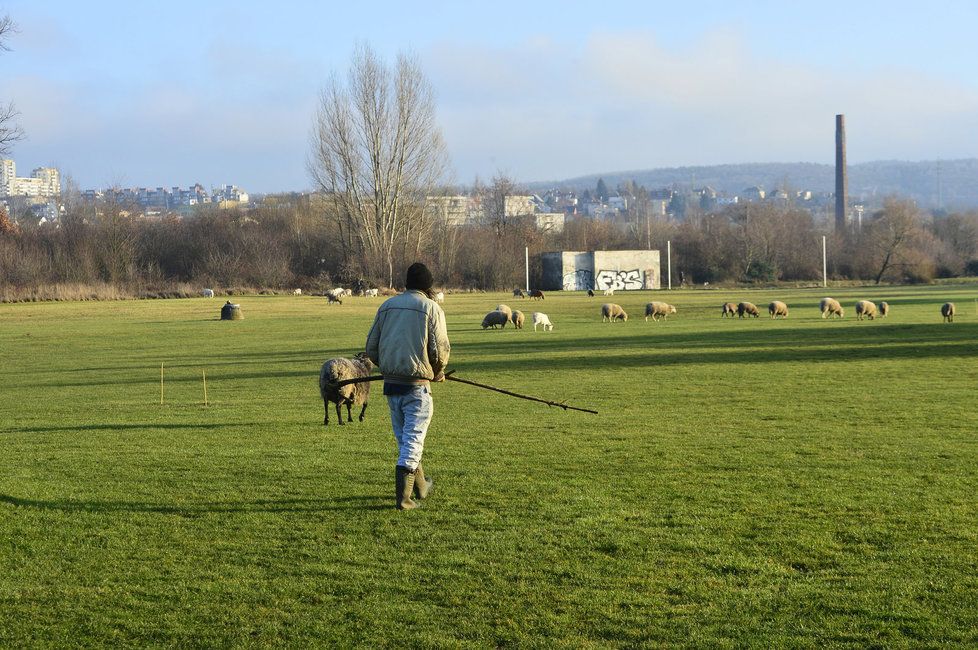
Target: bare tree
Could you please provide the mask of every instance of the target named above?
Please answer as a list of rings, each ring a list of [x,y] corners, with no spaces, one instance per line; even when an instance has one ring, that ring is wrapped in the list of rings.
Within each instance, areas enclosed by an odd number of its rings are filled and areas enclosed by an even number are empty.
[[[23,131],[15,122],[18,113],[13,104],[11,103],[4,106],[0,105],[0,156],[9,153],[12,144],[23,138]],[[6,15],[0,18],[0,52],[9,51],[7,40],[9,35],[16,32],[16,24]]]
[[[424,220],[424,199],[444,174],[447,167],[447,155],[436,123],[433,91],[417,60],[401,54],[394,69],[383,63],[367,45],[361,45],[355,50],[345,83],[335,74],[322,92],[314,129],[309,169],[314,181],[330,202],[348,243],[366,264],[368,273],[385,277],[390,287],[394,281],[395,251],[411,249],[411,239],[418,241],[429,229]]]
[[[889,269],[908,266],[910,262],[905,253],[913,248],[922,233],[922,225],[918,209],[912,201],[890,198],[885,200],[883,209],[875,214],[867,233],[869,243],[875,259],[874,281],[878,285]]]

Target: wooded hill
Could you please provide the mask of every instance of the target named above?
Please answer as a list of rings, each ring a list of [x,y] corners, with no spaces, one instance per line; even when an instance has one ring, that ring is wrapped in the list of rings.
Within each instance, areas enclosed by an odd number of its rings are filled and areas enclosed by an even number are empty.
[[[745,163],[721,165],[666,168],[594,174],[558,181],[528,183],[528,187],[535,191],[553,187],[561,187],[593,190],[599,178],[603,178],[609,188],[615,188],[620,183],[631,180],[650,189],[673,187],[688,189],[709,186],[726,195],[733,196],[752,186],[758,186],[769,191],[785,185],[788,189],[834,192],[834,165],[810,163]],[[853,200],[873,202],[889,195],[897,195],[913,199],[923,208],[968,209],[978,207],[978,158],[936,161],[876,161],[849,165],[850,194]]]

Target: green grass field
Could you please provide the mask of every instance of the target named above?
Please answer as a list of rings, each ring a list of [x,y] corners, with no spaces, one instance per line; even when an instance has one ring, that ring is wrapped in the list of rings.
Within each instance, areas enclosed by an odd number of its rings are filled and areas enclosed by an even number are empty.
[[[312,297],[240,297],[245,321],[218,322],[221,299],[0,305],[0,646],[493,646],[586,647],[683,645],[703,647],[975,646],[978,637],[978,286],[957,285],[816,290],[625,293],[614,297],[633,317],[626,323],[602,324],[599,297],[551,294],[539,305],[497,294],[450,295],[445,306],[459,376],[599,410],[601,415],[566,412],[457,384],[438,384],[424,463],[437,487],[420,511],[393,510],[394,445],[378,384],[364,423],[323,429],[317,370],[324,359],[358,351],[380,300],[350,298],[340,307]],[[557,326],[554,332],[480,330],[481,316],[501,301],[527,312],[545,310]],[[789,302],[790,319],[723,320],[720,303],[748,299],[763,307],[775,297]],[[890,301],[893,311],[887,320],[856,322],[853,305],[858,298]],[[679,309],[666,323],[643,322],[643,305],[650,299],[666,299]],[[846,319],[822,321],[815,305],[826,294],[845,303]],[[939,304],[957,302],[957,322],[942,325]],[[160,405],[160,362],[165,362],[165,404]],[[204,406],[201,373],[206,370],[209,405]]]

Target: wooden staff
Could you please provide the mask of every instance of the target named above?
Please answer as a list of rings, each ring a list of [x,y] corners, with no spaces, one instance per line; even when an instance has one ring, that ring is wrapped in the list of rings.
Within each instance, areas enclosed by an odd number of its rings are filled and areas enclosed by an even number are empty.
[[[460,378],[454,376],[454,369],[444,374],[446,380],[465,384],[522,399],[541,403],[567,410],[571,410],[595,414],[599,413],[594,410],[571,406],[563,402],[557,402],[517,393],[476,382]],[[349,379],[338,382],[334,385],[338,388],[350,384],[382,380],[385,378],[381,375]]]

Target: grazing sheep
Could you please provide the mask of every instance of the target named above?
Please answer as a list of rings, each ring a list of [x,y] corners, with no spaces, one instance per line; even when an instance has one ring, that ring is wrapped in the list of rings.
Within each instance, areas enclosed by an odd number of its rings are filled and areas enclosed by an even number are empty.
[[[292,295],[302,295],[302,290],[301,288],[297,288],[293,290]]]
[[[353,293],[352,289],[347,288],[343,290],[343,296],[346,297],[351,297]]]
[[[614,288],[610,287],[603,291],[603,295],[606,296],[613,296],[615,291]]]
[[[542,324],[544,331],[549,331],[554,329],[554,326],[551,322],[547,314],[540,312],[533,312],[531,317],[533,321],[534,331],[537,331],[537,326]]]
[[[335,386],[338,382],[349,379],[367,377],[374,366],[364,352],[360,352],[353,359],[343,358],[336,358],[328,360],[322,365],[319,379],[320,391],[324,404],[324,426],[328,426],[329,406],[330,401],[335,404],[337,419],[340,425],[345,425],[341,413],[341,405],[346,403],[348,415],[348,422],[352,422],[352,404],[363,405],[359,417],[359,422],[364,420],[369,394],[369,382],[349,384],[341,387]]]
[[[516,288],[513,292],[513,297],[524,298],[526,297],[526,295],[522,289],[518,288]]]
[[[440,303],[444,303],[445,297],[445,293],[440,291],[435,294],[434,299],[436,302]]]
[[[844,310],[841,305],[837,300],[827,297],[820,300],[820,306],[821,316],[823,319],[830,315],[835,315],[840,318],[844,318]]]
[[[588,297],[594,297],[594,292],[592,289],[588,289],[587,292]]]
[[[889,311],[889,304],[885,301],[881,301],[879,304],[879,314],[880,318],[884,318],[888,315]]]
[[[531,299],[538,299],[542,300],[545,299],[543,292],[539,290],[532,290],[529,295]]]
[[[207,288],[206,288],[202,290],[201,295],[204,297],[209,298],[213,298],[215,294],[213,289]]]
[[[953,322],[953,318],[956,312],[956,306],[952,303],[948,302],[943,304],[941,308],[942,322]]]
[[[366,297],[377,297],[378,295],[378,289],[374,288],[372,289],[368,289],[364,291],[365,298]]]
[[[876,316],[877,310],[876,306],[873,302],[865,300],[861,300],[856,303],[855,308],[857,320],[861,320],[865,317],[874,320]]]
[[[737,305],[731,302],[727,302],[722,305],[721,317],[726,317],[728,316],[732,318],[736,315],[737,309]]]
[[[325,296],[327,300],[327,304],[331,304],[336,303],[342,305],[342,301],[339,295],[335,295],[332,293],[326,293]]]
[[[748,316],[752,316],[759,319],[759,309],[753,303],[747,302],[742,302],[737,305],[737,314],[739,318],[744,318]]]
[[[325,295],[329,296],[330,295],[336,298],[339,298],[343,296],[345,291],[342,287],[338,287],[327,291]]]
[[[522,329],[525,321],[525,316],[520,310],[516,310],[512,312],[511,320],[514,325],[516,329]]]
[[[647,322],[650,316],[652,317],[653,321],[657,321],[657,316],[662,316],[666,320],[669,313],[676,313],[676,308],[669,304],[662,302],[654,301],[647,304],[645,308],[645,321]]]
[[[483,329],[492,328],[494,329],[499,326],[504,329],[507,322],[509,322],[510,314],[497,310],[488,313],[484,318],[481,325]]]
[[[783,318],[787,318],[789,313],[788,307],[785,302],[778,301],[774,301],[769,304],[768,308],[769,314],[772,319],[775,319],[779,316]]]
[[[513,311],[510,307],[504,304],[500,304],[495,307],[496,311],[504,312],[507,316],[507,318],[511,318]]]
[[[612,303],[604,303],[601,309],[602,317],[602,321],[615,322],[613,321],[620,320],[623,322],[627,321],[628,316],[624,309],[620,305]]]

